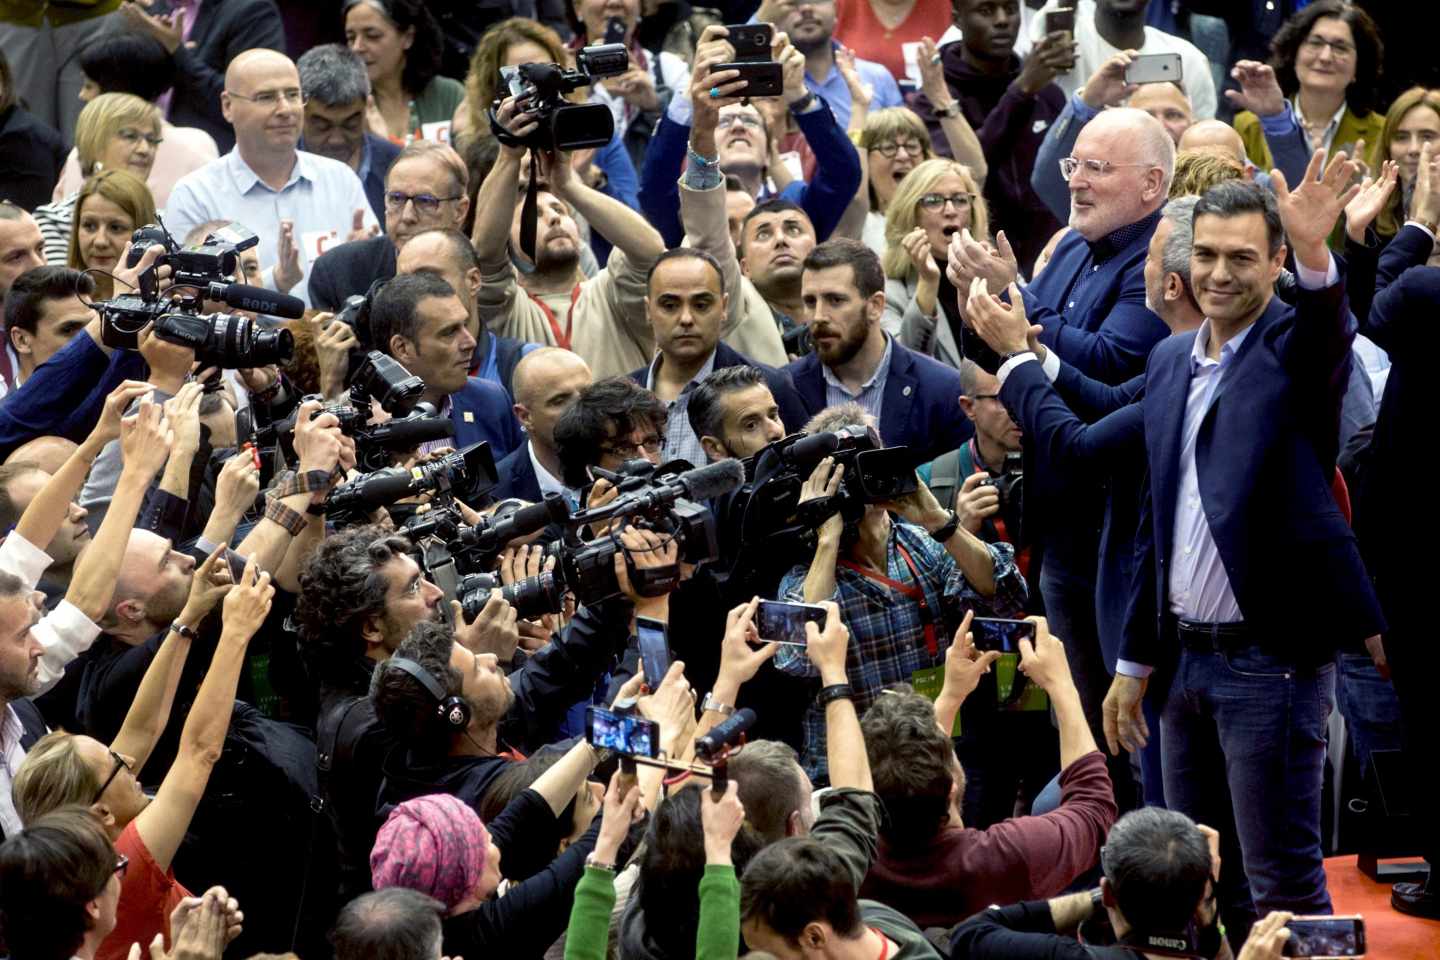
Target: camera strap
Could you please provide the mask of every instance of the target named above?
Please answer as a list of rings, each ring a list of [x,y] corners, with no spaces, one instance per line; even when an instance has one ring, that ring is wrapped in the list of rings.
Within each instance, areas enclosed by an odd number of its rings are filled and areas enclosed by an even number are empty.
[[[522,206],[520,238],[521,250],[534,264],[535,260],[538,219],[538,164],[535,150],[531,149],[529,153],[530,170],[525,199]]]
[[[866,569],[847,559],[839,559],[839,565],[854,572],[863,577],[898,592],[917,603],[923,624],[924,641],[931,658],[939,656],[938,641],[933,613],[924,592],[918,570],[909,552],[897,541],[896,548],[909,570],[914,582],[909,584],[903,583]]]

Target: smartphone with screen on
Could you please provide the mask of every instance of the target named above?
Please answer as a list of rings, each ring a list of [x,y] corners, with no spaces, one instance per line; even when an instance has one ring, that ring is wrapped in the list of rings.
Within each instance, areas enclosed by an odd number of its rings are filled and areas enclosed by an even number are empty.
[[[768,23],[727,25],[728,40],[735,49],[735,61],[714,66],[713,71],[738,70],[740,75],[737,79],[747,80],[747,85],[738,95],[746,97],[778,97],[783,91],[783,70],[780,64],[771,58],[773,38],[773,26]]]
[[[586,737],[593,746],[612,750],[623,755],[638,756],[653,758],[658,755],[659,731],[656,721],[646,719],[636,714],[623,714],[592,705],[586,709]]]
[[[1075,9],[1071,7],[1064,7],[1046,12],[1046,34],[1061,31],[1073,34],[1075,21]]]
[[[1289,957],[1316,958],[1341,958],[1363,956],[1366,952],[1366,938],[1363,918],[1359,915],[1325,916],[1296,916],[1285,924],[1290,931],[1290,938],[1283,944],[1282,955]]]
[[[822,628],[826,618],[826,608],[816,604],[810,604],[763,600],[758,605],[755,620],[755,626],[761,640],[805,647],[807,642],[805,624],[811,622]]]
[[[1125,81],[1129,84],[1143,84],[1165,82],[1181,83],[1183,76],[1183,67],[1180,55],[1175,53],[1139,55],[1125,68]]]
[[[646,683],[652,691],[658,686],[670,668],[672,659],[668,641],[667,625],[664,621],[647,617],[637,617],[637,641]]]
[[[971,631],[976,649],[980,651],[998,651],[1004,653],[1020,653],[1019,641],[1025,639],[1034,642],[1036,627],[1034,621],[992,618],[973,618],[971,626]]]

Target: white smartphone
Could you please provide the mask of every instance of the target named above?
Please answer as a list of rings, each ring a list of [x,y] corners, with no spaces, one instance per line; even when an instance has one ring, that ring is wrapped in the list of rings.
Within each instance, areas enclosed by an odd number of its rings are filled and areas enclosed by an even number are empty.
[[[1179,84],[1183,78],[1182,60],[1179,54],[1172,53],[1137,56],[1125,69],[1125,81],[1130,84],[1141,84],[1165,82],[1173,82]]]

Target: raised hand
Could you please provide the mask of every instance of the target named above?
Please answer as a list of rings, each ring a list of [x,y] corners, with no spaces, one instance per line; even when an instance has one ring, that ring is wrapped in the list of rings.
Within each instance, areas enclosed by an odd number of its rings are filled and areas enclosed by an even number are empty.
[[[1240,85],[1240,90],[1226,90],[1225,95],[1232,106],[1237,110],[1248,110],[1260,117],[1272,116],[1285,110],[1285,98],[1272,67],[1261,62],[1250,60],[1239,60],[1231,70],[1231,75]]]
[[[224,463],[216,479],[215,494],[215,512],[240,516],[253,505],[259,490],[259,471],[249,447],[245,447]]]
[[[1398,164],[1388,160],[1383,162],[1380,176],[1376,178],[1367,177],[1362,183],[1360,190],[1344,209],[1347,236],[1356,243],[1363,243],[1367,228],[1388,204],[1397,184]]]
[[[1062,641],[1049,632],[1046,618],[1033,616],[1026,619],[1036,624],[1035,642],[1022,638],[1018,644],[1021,655],[1019,670],[1033,682],[1052,694],[1064,687],[1074,685]]]
[[[1280,170],[1271,170],[1271,176],[1282,221],[1297,263],[1317,272],[1324,273],[1328,270],[1329,258],[1326,241],[1338,218],[1349,202],[1360,192],[1360,184],[1352,183],[1359,168],[1343,151],[1338,153],[1326,164],[1324,150],[1317,150],[1312,156],[1301,183],[1292,190]]]
[[[943,64],[939,60],[939,51],[936,42],[928,36],[923,36],[920,41],[920,47],[917,54],[919,71],[921,75],[921,91],[935,108],[946,108],[955,99],[945,80]]]
[[[90,435],[89,440],[101,446],[120,437],[122,420],[125,413],[134,401],[154,390],[154,386],[144,381],[126,380],[114,389],[105,400],[100,417]]]
[[[1050,84],[1059,74],[1067,72],[1073,68],[1076,56],[1076,45],[1069,31],[1055,31],[1048,34],[1037,43],[1023,61],[1020,74],[1015,83],[1023,93],[1033,96]]]
[[[1440,151],[1432,142],[1427,142],[1422,147],[1416,175],[1411,207],[1408,213],[1409,218],[1425,223],[1433,229],[1440,220]]]
[[[505,601],[500,590],[494,588],[484,606],[471,623],[465,623],[461,606],[457,601],[450,601],[456,625],[455,639],[475,654],[494,654],[501,663],[508,663],[513,659],[519,640],[516,609]]]
[[[999,509],[999,494],[995,485],[984,482],[989,479],[988,473],[978,472],[965,478],[956,498],[955,509],[962,527],[973,534],[978,534],[985,519],[997,513]]]
[[[844,464],[837,464],[832,457],[825,457],[818,463],[802,486],[797,505],[813,500],[824,499],[832,499],[837,495],[845,468]],[[822,536],[838,537],[843,529],[843,520],[838,511],[838,507],[826,520],[819,531]]]
[[[851,95],[852,107],[852,117],[858,112],[867,112],[874,98],[874,89],[861,78],[856,67],[854,53],[845,45],[837,45],[834,55],[836,65]],[[852,121],[850,126],[853,130],[857,125]]]
[[[233,587],[226,555],[227,547],[219,546],[193,571],[188,597],[178,621],[192,627],[198,625]]]
[[[850,635],[842,621],[838,605],[831,601],[823,601],[819,604],[827,609],[827,614],[823,630],[813,622],[807,622],[805,628],[807,641],[806,654],[820,674],[823,683],[827,685],[846,682],[846,665]]]
[[[270,610],[275,590],[269,573],[259,570],[255,557],[251,556],[247,561],[239,583],[225,595],[222,615],[225,632],[248,641],[264,622]]]
[[[337,418],[331,413],[319,413],[321,406],[317,401],[312,400],[302,403],[296,415],[293,446],[302,471],[323,470],[330,473],[339,461],[342,448],[342,436]]]
[[[932,288],[938,288],[940,277],[940,268],[935,260],[928,235],[923,227],[916,227],[901,239],[901,245],[916,267],[919,284]]]
[[[1098,110],[1108,106],[1117,106],[1139,89],[1138,85],[1128,83],[1125,78],[1125,70],[1139,54],[1134,50],[1124,50],[1106,60],[1087,81],[1081,91],[1081,99],[1093,109]]]
[[[1290,932],[1287,925],[1294,915],[1285,911],[1274,911],[1254,924],[1247,939],[1238,956],[1238,960],[1280,960],[1284,955],[1284,947],[1290,936]]]
[[[166,418],[172,427],[175,451],[187,455],[192,455],[200,448],[200,425],[199,406],[203,391],[203,385],[198,381],[193,380],[186,383],[176,395],[163,403]]]
[[[141,401],[137,413],[121,421],[121,439],[122,457],[125,467],[153,477],[164,465],[174,441],[174,434],[167,422],[161,405],[147,399]]]
[[[287,218],[280,220],[277,261],[273,273],[275,287],[279,292],[287,293],[302,281],[303,274],[300,259],[299,249],[294,237],[294,220]]]
[[[709,149],[696,150],[706,156],[714,156],[713,138],[720,106],[729,102],[747,86],[748,81],[740,79],[740,72],[734,69],[719,71],[714,68],[720,64],[734,61],[734,48],[727,38],[728,32],[724,26],[713,24],[705,28],[695,50],[689,93],[693,108],[692,129],[692,147],[697,134]]]
[[[725,632],[722,639],[720,664],[718,676],[736,688],[755,677],[761,664],[773,657],[780,647],[778,643],[768,642],[758,647],[753,646],[761,641],[753,621],[760,599],[756,597],[750,601],[736,606],[728,613]]]
[[[963,702],[977,687],[982,676],[990,672],[991,666],[1000,656],[1000,651],[986,651],[982,653],[976,649],[970,629],[973,618],[973,611],[967,611],[955,635],[953,642],[946,652],[942,696],[958,705]]]
[[[998,290],[1015,281],[1018,276],[1018,264],[1008,239],[1002,230],[997,236],[997,247],[992,251],[987,244],[976,241],[967,227],[952,235],[949,248],[947,269],[949,278],[957,290],[968,288],[972,280],[978,277],[987,281],[992,289]]]
[[[717,799],[714,790],[703,790],[701,800],[701,814],[707,864],[727,865],[732,863],[731,850],[734,839],[744,824],[745,810],[738,797],[738,781],[728,780],[724,794]]]
[[[379,235],[380,229],[378,223],[372,225],[367,228],[365,224],[366,208],[355,208],[353,213],[351,229],[347,237],[347,243],[372,238]]]

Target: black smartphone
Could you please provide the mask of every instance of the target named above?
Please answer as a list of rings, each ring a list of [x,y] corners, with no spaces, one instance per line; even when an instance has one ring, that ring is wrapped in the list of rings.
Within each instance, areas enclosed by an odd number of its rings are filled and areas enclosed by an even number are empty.
[[[658,686],[669,670],[672,658],[668,642],[667,626],[664,621],[647,617],[636,617],[638,646],[646,683],[652,691]]]
[[[1073,35],[1075,22],[1075,10],[1072,6],[1068,8],[1057,8],[1046,13],[1046,33],[1053,33],[1059,31],[1067,32]]]
[[[734,62],[718,64],[714,71],[735,70],[739,72],[739,79],[747,80],[747,85],[738,95],[746,97],[779,97],[783,91],[783,69],[779,63],[771,59],[773,36],[773,26],[768,23],[727,25],[728,39],[736,51]]]
[[[992,618],[973,618],[971,627],[975,648],[980,651],[999,651],[1005,653],[1020,653],[1019,642],[1023,639],[1034,642],[1036,625],[1033,621]]]
[[[1337,958],[1363,956],[1366,952],[1366,938],[1363,918],[1358,915],[1328,916],[1301,916],[1292,918],[1286,925],[1290,932],[1290,938],[1283,944],[1282,955],[1292,957],[1315,958]]]
[[[586,709],[586,733],[588,741],[595,747],[613,750],[623,755],[653,758],[658,755],[659,731],[657,723],[634,714],[623,714],[593,705]]]
[[[237,553],[229,547],[224,547],[224,555],[230,574],[232,584],[239,584],[242,579],[246,564],[247,558]]]
[[[1166,82],[1181,83],[1183,76],[1183,65],[1181,57],[1177,52],[1137,56],[1125,69],[1125,81],[1129,84],[1142,84]]]
[[[801,646],[807,645],[805,625],[811,622],[823,629],[827,613],[826,608],[816,604],[795,603],[779,601],[761,600],[758,606],[755,619],[756,630],[761,640]]]

